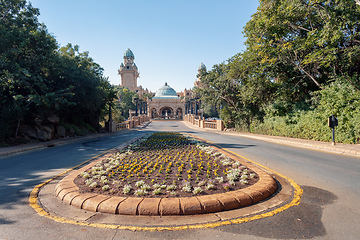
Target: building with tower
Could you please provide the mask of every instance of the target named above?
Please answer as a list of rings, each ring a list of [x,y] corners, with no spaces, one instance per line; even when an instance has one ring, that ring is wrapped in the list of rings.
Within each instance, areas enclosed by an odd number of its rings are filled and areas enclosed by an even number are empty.
[[[140,97],[143,93],[148,93],[150,92],[146,89],[144,90],[141,85],[139,87],[137,84],[137,79],[139,78],[140,74],[136,65],[134,61],[135,57],[132,51],[128,48],[124,54],[123,58],[124,62],[120,64],[120,68],[117,73],[121,76],[121,82],[120,86],[128,88],[130,91],[134,91],[138,93]]]
[[[121,63],[118,72],[121,78],[121,82],[120,86],[128,88],[131,91],[138,92],[140,99],[144,93],[149,93],[153,95],[152,99],[146,101],[146,111],[141,111],[141,106],[139,111],[133,110],[129,111],[131,117],[136,116],[142,112],[146,112],[148,117],[154,118],[171,119],[181,119],[186,113],[190,111],[190,105],[192,106],[195,104],[194,99],[196,97],[191,89],[183,89],[185,91],[177,92],[166,83],[161,88],[157,90],[155,94],[148,91],[148,89],[143,89],[142,85],[138,86],[137,79],[139,78],[140,74],[134,61],[135,57],[132,51],[128,48],[123,56],[123,63]],[[199,77],[194,86],[200,87],[201,83]],[[199,73],[201,69],[206,68],[204,64],[201,64],[198,70]]]

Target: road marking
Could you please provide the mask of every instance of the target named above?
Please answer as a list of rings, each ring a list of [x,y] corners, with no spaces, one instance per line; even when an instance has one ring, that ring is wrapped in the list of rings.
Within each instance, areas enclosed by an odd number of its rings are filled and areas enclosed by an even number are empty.
[[[29,203],[31,207],[35,210],[37,214],[43,217],[46,217],[56,222],[65,223],[82,226],[86,226],[105,229],[113,229],[137,231],[171,231],[186,230],[197,229],[212,228],[234,224],[239,224],[273,216],[290,208],[299,205],[303,191],[297,183],[293,180],[269,168],[255,162],[232,151],[228,149],[217,146],[222,149],[240,157],[256,165],[268,170],[281,177],[287,180],[295,190],[293,200],[289,203],[281,207],[275,209],[269,212],[248,217],[243,217],[235,219],[221,221],[213,223],[197,224],[188,225],[180,226],[158,227],[125,226],[123,225],[107,224],[93,223],[89,223],[85,221],[77,221],[71,220],[61,217],[54,216],[49,213],[42,208],[38,203],[38,195],[41,188],[52,181],[62,176],[84,164],[93,160],[117,148],[113,148],[86,161],[54,177],[38,185],[34,188],[30,194],[29,199]],[[203,141],[210,142],[205,140]],[[124,144],[119,146],[123,146]]]

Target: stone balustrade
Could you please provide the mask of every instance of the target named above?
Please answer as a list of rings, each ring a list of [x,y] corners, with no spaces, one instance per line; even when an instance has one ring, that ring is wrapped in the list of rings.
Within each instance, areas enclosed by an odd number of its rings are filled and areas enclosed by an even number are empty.
[[[138,115],[140,116],[136,116],[132,117],[132,120],[129,120],[122,123],[117,123],[113,121],[111,122],[105,122],[105,130],[108,132],[112,132],[121,130],[134,128],[146,122],[150,121],[150,119],[148,116],[144,115]]]
[[[214,120],[208,121],[201,118],[201,117],[190,114],[188,114],[183,117],[183,121],[186,121],[197,127],[202,128],[212,129],[222,131],[224,131],[224,124],[222,120]]]

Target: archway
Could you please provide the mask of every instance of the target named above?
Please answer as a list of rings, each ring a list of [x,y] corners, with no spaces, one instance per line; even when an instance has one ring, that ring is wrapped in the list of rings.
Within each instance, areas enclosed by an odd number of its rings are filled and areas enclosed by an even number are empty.
[[[174,113],[173,114],[173,109],[170,107],[164,107],[160,109],[160,117],[163,118],[168,119],[173,117]]]
[[[182,118],[183,113],[182,112],[182,108],[177,108],[176,113],[176,118],[178,119]]]
[[[152,108],[150,112],[151,112],[151,118],[157,118],[158,116],[158,114],[156,108]]]

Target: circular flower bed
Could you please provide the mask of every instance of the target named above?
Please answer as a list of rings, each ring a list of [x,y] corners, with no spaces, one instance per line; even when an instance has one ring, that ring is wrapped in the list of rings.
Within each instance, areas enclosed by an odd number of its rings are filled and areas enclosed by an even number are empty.
[[[96,164],[95,166],[81,173],[75,180],[75,184],[79,187],[81,192],[93,192],[115,196],[164,197],[188,197],[197,195],[221,193],[232,190],[244,188],[257,182],[258,178],[257,174],[250,169],[242,165],[238,162],[219,152],[210,146],[193,138],[188,135],[172,132],[158,132],[160,133],[149,134],[118,152]]]

